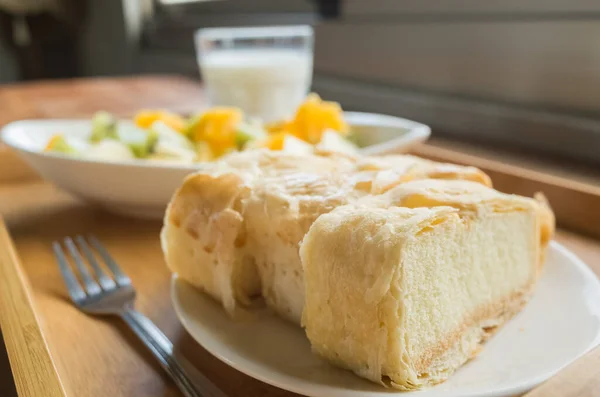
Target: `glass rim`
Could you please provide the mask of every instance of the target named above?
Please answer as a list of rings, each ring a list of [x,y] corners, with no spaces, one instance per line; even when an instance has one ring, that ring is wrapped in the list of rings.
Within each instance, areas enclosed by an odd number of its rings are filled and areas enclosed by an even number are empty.
[[[196,40],[205,39],[213,40],[228,39],[244,39],[280,37],[313,37],[313,28],[309,25],[282,25],[280,26],[231,27],[203,28],[196,30],[194,35]]]

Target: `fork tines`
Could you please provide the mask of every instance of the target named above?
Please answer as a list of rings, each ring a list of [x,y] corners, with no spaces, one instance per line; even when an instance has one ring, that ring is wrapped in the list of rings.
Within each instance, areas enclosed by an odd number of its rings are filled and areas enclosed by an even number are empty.
[[[85,299],[99,294],[103,292],[109,292],[118,288],[131,285],[131,281],[122,271],[108,252],[94,236],[89,236],[87,240],[79,234],[75,239],[65,236],[63,243],[71,258],[79,275],[79,280],[75,274],[59,241],[53,241],[52,246],[62,275],[68,288],[69,294],[74,302],[78,303]],[[106,266],[111,276],[104,271],[97,258]],[[93,276],[90,270],[90,266],[93,271]]]

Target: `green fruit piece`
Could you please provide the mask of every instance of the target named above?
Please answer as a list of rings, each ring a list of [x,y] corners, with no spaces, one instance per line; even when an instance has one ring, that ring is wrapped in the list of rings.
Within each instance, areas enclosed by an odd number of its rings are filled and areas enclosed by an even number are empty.
[[[188,121],[183,133],[185,136],[192,140],[194,139],[193,135],[194,131],[198,127],[201,120],[203,114],[202,113],[198,113],[198,114],[192,116]]]
[[[268,135],[266,131],[261,127],[256,125],[252,125],[245,123],[240,123],[237,128],[235,135],[235,142],[238,149],[241,150],[244,148],[247,143],[252,141],[257,140],[265,139]]]
[[[114,139],[118,139],[117,130],[117,122],[114,116],[106,111],[100,111],[95,113],[92,119],[92,132],[90,138],[90,142],[95,143],[100,142],[101,140],[109,138]]]
[[[54,135],[51,139],[45,149],[47,151],[58,152],[68,154],[76,154],[77,150],[70,145],[62,135]]]

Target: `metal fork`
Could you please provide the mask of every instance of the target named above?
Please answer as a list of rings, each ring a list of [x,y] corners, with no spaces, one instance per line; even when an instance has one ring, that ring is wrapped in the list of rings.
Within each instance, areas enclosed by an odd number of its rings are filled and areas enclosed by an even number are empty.
[[[53,242],[52,247],[72,301],[79,309],[87,313],[102,315],[115,315],[122,318],[149,349],[186,397],[224,396],[214,385],[209,384],[206,390],[198,390],[179,361],[173,354],[173,345],[163,333],[146,317],[134,308],[134,304],[136,293],[129,278],[121,270],[114,260],[96,238],[91,235],[88,239],[89,243],[81,236],[77,236],[74,240],[70,237],[64,238],[64,244],[71,257],[80,276],[81,284],[73,272],[59,241]],[[112,277],[108,276],[102,268],[93,253],[92,247],[111,273]],[[89,269],[80,252],[82,253],[93,270],[95,277],[90,273]]]

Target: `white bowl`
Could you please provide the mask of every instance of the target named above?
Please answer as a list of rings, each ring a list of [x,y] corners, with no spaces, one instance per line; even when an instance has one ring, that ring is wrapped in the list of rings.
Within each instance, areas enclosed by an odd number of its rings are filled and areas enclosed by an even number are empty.
[[[12,148],[44,178],[67,191],[88,201],[99,205],[110,211],[135,217],[154,218],[162,218],[165,209],[172,195],[185,176],[193,172],[198,166],[157,163],[143,160],[115,162],[98,161],[42,151],[50,137],[56,133],[83,138],[88,137],[91,131],[91,120],[56,120],[26,120],[10,123],[2,129],[1,139],[7,145]],[[376,114],[355,112],[345,112],[345,117],[357,135],[358,140],[363,147],[361,151],[368,155],[405,151],[414,144],[426,140],[430,134],[429,126],[397,117]]]

